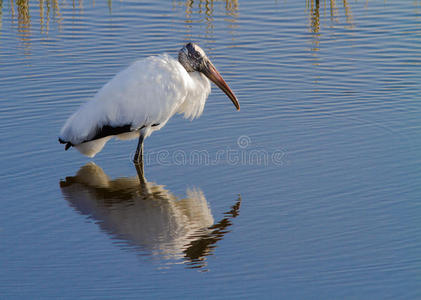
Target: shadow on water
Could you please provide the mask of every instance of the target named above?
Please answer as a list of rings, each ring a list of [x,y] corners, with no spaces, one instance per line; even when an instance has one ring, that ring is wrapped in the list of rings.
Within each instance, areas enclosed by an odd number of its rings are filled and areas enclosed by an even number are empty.
[[[159,257],[165,260],[182,260],[188,268],[197,268],[205,271],[206,262],[205,257],[212,254],[217,242],[230,232],[229,228],[232,224],[233,219],[239,215],[241,197],[237,199],[235,204],[226,212],[221,220],[215,223],[207,201],[202,191],[198,188],[191,188],[187,189],[185,198],[179,198],[160,185],[147,181],[142,174],[138,172],[138,177],[111,179],[106,175],[102,169],[93,163],[88,163],[79,170],[75,176],[67,177],[64,181],[60,181],[60,186],[64,197],[76,211],[95,220],[102,230],[107,233],[124,248],[135,249],[152,256]]]

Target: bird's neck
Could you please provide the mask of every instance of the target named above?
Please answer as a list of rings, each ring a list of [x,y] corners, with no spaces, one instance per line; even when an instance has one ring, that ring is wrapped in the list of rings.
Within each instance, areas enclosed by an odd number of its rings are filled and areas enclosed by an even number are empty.
[[[206,76],[199,72],[191,72],[187,74],[189,74],[191,81],[188,87],[188,92],[184,102],[179,108],[177,112],[184,114],[185,118],[193,119],[198,117],[202,114],[206,101],[211,90],[210,82]]]

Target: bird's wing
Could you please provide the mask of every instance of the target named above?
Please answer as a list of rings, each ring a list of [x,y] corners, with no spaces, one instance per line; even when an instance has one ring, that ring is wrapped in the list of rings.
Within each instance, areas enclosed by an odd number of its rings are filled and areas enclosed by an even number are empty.
[[[99,90],[93,99],[85,103],[70,117],[62,128],[60,137],[63,141],[70,142],[74,145],[102,137],[138,130],[144,127],[165,123],[176,112],[178,107],[183,103],[188,93],[190,78],[188,74],[178,61],[166,55],[138,60],[126,69],[119,73]]]

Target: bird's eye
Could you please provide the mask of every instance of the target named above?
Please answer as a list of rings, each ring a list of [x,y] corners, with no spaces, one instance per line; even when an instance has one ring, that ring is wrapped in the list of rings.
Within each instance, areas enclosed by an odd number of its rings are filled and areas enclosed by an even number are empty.
[[[196,59],[200,58],[200,54],[196,51],[193,49],[190,51],[189,52],[189,56],[195,59]]]
[[[186,45],[186,49],[187,47],[189,57],[190,57],[195,60],[199,60],[202,56],[202,55],[200,51],[198,51],[196,47],[190,43]]]

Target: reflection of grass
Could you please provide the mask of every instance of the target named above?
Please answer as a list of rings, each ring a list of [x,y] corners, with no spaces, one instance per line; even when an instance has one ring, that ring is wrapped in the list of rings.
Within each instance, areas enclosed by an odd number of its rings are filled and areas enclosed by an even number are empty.
[[[61,16],[60,10],[59,8],[59,4],[57,0],[46,0],[44,5],[44,0],[39,0],[40,18],[41,32],[43,32],[48,33],[51,13],[54,16],[52,17],[57,18],[59,24],[60,24]]]
[[[215,7],[218,3],[227,16],[229,16],[230,28],[234,28],[234,23],[238,15],[239,0],[201,0],[197,1],[189,0],[181,1],[173,0],[173,7],[183,7],[185,14],[185,23],[192,23],[192,15],[200,16],[198,20],[206,22],[208,33],[213,31],[213,19],[215,12]],[[14,23],[17,16],[18,29],[19,35],[22,40],[29,40],[31,29],[31,17],[29,4],[29,0],[10,0],[10,7],[12,19]],[[65,1],[53,0],[38,0],[39,4],[40,22],[41,32],[47,34],[49,30],[49,25],[51,20],[56,21],[60,25],[61,18],[60,9],[60,5],[67,5]],[[72,4],[73,8],[77,8],[83,11],[83,0],[72,0]],[[2,22],[3,0],[0,0],[0,31],[2,27]],[[107,0],[110,14],[111,12],[112,0]],[[92,0],[92,5],[95,6],[95,0]]]
[[[11,0],[10,4],[12,23],[15,22],[16,14],[17,13],[18,31],[22,40],[28,40],[30,36],[31,26],[31,17],[29,5],[29,0]],[[52,14],[54,18],[59,17],[58,19],[60,22],[60,13],[58,0],[39,0],[40,22],[41,32],[48,33],[49,23]],[[2,4],[2,0],[0,0],[0,30],[1,28],[1,18],[3,6]]]
[[[2,23],[2,16],[3,4],[3,0],[0,0],[0,33],[1,35]]]
[[[30,30],[30,22],[29,5],[28,0],[16,0],[16,3],[18,15],[18,27],[20,32],[24,35],[28,34]]]
[[[312,49],[314,51],[319,51],[320,23],[320,0],[306,0],[306,6],[309,11],[309,16],[310,30],[313,34]],[[336,0],[329,0],[330,12],[330,19],[333,24],[339,22],[338,11]],[[347,26],[353,27],[353,18],[350,6],[347,0],[342,0],[343,4],[346,21]],[[322,4],[323,6],[323,11],[326,15],[326,0],[324,0]]]
[[[189,32],[195,17],[199,23],[204,22],[207,34],[212,34],[214,27],[214,17],[217,13],[215,11],[222,12],[227,18],[229,30],[236,30],[236,23],[239,13],[239,0],[172,0],[172,4],[174,8],[182,8],[185,15],[185,22],[188,33]],[[348,27],[353,27],[353,17],[350,5],[348,0],[306,0],[306,7],[309,13],[309,29],[318,37],[320,29],[320,16],[329,14],[332,23],[339,23],[338,2],[342,3],[346,23]],[[29,40],[31,28],[31,18],[29,4],[29,0],[10,0],[10,8],[13,22],[17,19],[19,35],[22,40]],[[53,0],[38,0],[39,4],[41,33],[48,34],[50,21],[54,20],[60,25],[61,18],[60,9],[60,5],[67,5],[65,1]],[[83,9],[83,0],[72,0],[72,4],[73,8]],[[0,0],[0,31],[2,24],[2,20],[3,0]],[[107,0],[108,5],[111,14],[111,8],[112,0]],[[317,41],[315,41],[314,49],[318,48]],[[95,5],[94,0],[92,0],[92,5]]]
[[[193,15],[199,18],[198,22],[204,22],[206,25],[206,34],[213,35],[214,26],[215,6],[219,5],[219,11],[223,11],[226,17],[227,15],[228,28],[233,31],[236,27],[235,23],[238,16],[239,0],[201,0],[197,1],[189,0],[181,1],[173,0],[173,7],[183,7],[185,15],[185,20],[187,32],[189,32],[191,28],[193,22]]]
[[[203,0],[195,1],[191,0],[181,1],[173,0],[173,4],[179,6],[185,6],[185,10],[186,16],[190,15],[197,5],[197,13],[200,15],[205,15],[209,17],[213,17],[214,11],[214,4],[220,3],[225,4],[224,8],[227,15],[236,16],[238,12],[238,0]]]
[[[310,24],[310,28],[313,33],[318,33],[320,29],[320,0],[306,0],[306,6],[309,11]],[[353,18],[351,9],[348,0],[342,0],[343,4],[346,21],[347,25],[351,27],[353,26]],[[336,0],[329,0],[330,12],[330,18],[332,22],[338,22],[338,10]],[[323,11],[326,12],[327,1],[325,0],[322,2],[323,7]]]

